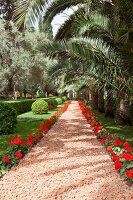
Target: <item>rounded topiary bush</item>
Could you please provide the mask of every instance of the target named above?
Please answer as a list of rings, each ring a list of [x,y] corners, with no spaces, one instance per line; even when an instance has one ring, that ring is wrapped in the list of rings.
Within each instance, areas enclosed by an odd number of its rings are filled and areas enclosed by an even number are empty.
[[[61,98],[56,98],[56,100],[58,103],[58,105],[61,105],[63,102]]]
[[[38,100],[37,100],[33,103],[31,108],[33,113],[36,114],[43,114],[47,113],[49,109],[48,108],[48,103],[45,101],[41,99],[40,99]]]
[[[56,99],[49,99],[48,101],[48,105],[50,110],[56,108],[58,105],[58,103]]]
[[[13,133],[15,126],[16,128],[17,120],[17,114],[14,108],[13,108],[9,105],[8,104],[0,103],[0,134],[9,134]]]

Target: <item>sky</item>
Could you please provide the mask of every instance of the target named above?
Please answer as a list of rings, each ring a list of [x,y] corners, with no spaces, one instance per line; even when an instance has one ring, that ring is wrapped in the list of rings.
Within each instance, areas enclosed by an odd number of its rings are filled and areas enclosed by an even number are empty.
[[[52,22],[53,31],[53,35],[54,37],[57,32],[59,28],[64,22],[66,19],[67,21],[68,16],[72,14],[74,9],[75,10],[76,10],[76,7],[75,7],[72,9],[68,9],[63,12],[63,13],[58,15],[54,18]]]

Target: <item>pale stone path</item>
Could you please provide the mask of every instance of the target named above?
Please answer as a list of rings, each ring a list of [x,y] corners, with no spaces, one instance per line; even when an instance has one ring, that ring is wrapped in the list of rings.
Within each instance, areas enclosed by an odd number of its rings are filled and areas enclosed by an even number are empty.
[[[0,180],[0,200],[71,200],[131,200],[133,195],[131,193],[127,185],[122,180],[119,175],[114,169],[114,165],[104,147],[100,144],[92,133],[86,121],[82,115],[77,102],[73,102],[66,111],[52,128],[47,135],[38,145],[34,147],[31,153],[27,154],[23,160],[19,164],[16,168],[14,168]]]

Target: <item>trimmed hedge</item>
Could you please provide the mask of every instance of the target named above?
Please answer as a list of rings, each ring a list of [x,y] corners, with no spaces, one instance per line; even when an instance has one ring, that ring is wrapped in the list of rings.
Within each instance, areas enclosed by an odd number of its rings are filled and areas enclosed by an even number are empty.
[[[31,111],[31,108],[32,104],[37,100],[35,99],[24,99],[26,100],[12,101],[2,101],[2,103],[6,103],[10,105],[10,106],[16,110],[17,114],[17,115],[22,114],[26,112]],[[56,99],[56,97],[52,97],[48,98],[40,98],[46,101],[47,103],[49,99]]]
[[[48,100],[48,105],[50,110],[55,109],[58,105],[58,103],[56,99],[53,98]]]
[[[30,99],[32,100],[27,100],[17,101],[13,101],[5,102],[8,104],[16,110],[17,114],[20,114],[30,111],[31,109],[32,104],[35,102],[35,98],[34,100]]]
[[[37,100],[35,99],[24,99],[26,100],[12,101],[1,101],[0,103],[3,103],[8,104],[13,108],[16,110],[17,114],[17,115],[22,114],[26,112],[31,111],[31,108],[32,104]],[[40,98],[46,101],[47,103],[49,100],[50,99],[56,99],[56,97],[51,97],[47,98]]]
[[[42,99],[38,99],[40,100],[36,100],[32,105],[31,109],[34,114],[44,114],[48,112],[48,103]]]
[[[62,99],[58,97],[57,99],[56,97],[56,101],[58,102],[58,105],[61,105],[63,103]]]
[[[0,134],[9,134],[13,133],[15,126],[16,128],[17,120],[17,115],[16,110],[12,108],[9,104],[0,103]]]

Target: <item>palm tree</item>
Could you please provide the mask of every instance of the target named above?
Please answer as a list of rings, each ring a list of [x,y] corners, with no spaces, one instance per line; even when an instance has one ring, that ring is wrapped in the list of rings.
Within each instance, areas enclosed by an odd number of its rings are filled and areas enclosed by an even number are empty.
[[[45,13],[44,20],[49,23],[52,21],[53,17],[62,12],[67,8],[70,8],[77,5],[79,9],[73,14],[61,28],[55,38],[59,40],[66,38],[63,43],[51,44],[45,46],[44,51],[46,48],[50,57],[59,57],[61,60],[61,57],[69,58],[71,61],[76,59],[84,66],[89,66],[93,63],[95,67],[95,78],[100,84],[104,82],[105,83],[104,87],[107,90],[112,87],[115,92],[116,90],[118,94],[117,99],[117,123],[122,124],[130,124],[131,122],[129,114],[129,98],[131,91],[132,85],[132,69],[131,67],[133,63],[132,52],[132,24],[133,20],[132,9],[132,2],[128,0],[125,2],[124,0],[120,0],[109,2],[97,0],[92,0],[90,5],[87,0],[80,1],[78,0],[73,0],[63,1],[57,0],[52,2],[48,8]],[[19,12],[22,16],[24,12],[20,5],[17,9],[17,15],[18,24],[22,24],[22,21],[25,21],[25,25],[27,20],[20,20],[23,19],[27,19],[24,17],[20,17]],[[91,76],[94,75],[94,70],[93,72],[91,66],[88,73],[87,71],[88,77],[91,73]],[[102,47],[98,47],[98,43],[100,43]],[[103,25],[100,21],[104,21]],[[121,110],[122,106],[125,109]],[[74,40],[70,39],[76,37]],[[70,25],[70,29],[68,30],[69,25]],[[106,106],[110,104],[107,103]],[[99,15],[102,13],[102,16]],[[106,100],[109,101],[109,98]],[[29,17],[29,13],[27,16]],[[89,38],[91,39],[89,42]]]
[[[82,34],[84,36],[95,39],[102,39],[103,41],[108,47],[113,49],[116,55],[119,55],[121,60],[121,71],[125,70],[129,72],[125,74],[128,80],[130,79],[132,62],[131,41],[131,33],[129,35],[129,31],[131,32],[131,24],[133,19],[131,17],[132,2],[128,1],[119,0],[113,2],[114,4],[107,2],[103,4],[104,6],[97,6],[97,10],[103,13],[107,17],[108,23],[103,25],[96,22],[96,20],[92,20],[94,17],[90,18],[90,16],[84,15],[85,11],[83,8],[78,9],[66,22],[60,29],[57,34],[55,38],[59,40],[64,38],[68,40],[70,38],[78,34]],[[128,101],[121,101],[121,98],[127,98],[130,93],[128,90],[131,90],[131,86],[128,88],[124,87],[124,83],[122,87],[121,79],[117,77],[116,84],[120,88],[121,86],[121,94],[129,94],[124,96],[118,94],[117,119],[117,123],[121,124],[124,123],[132,123],[127,112],[130,109],[126,109]],[[76,4],[70,4],[70,2],[59,4],[59,0],[52,4],[47,11],[44,18],[47,19],[52,20],[55,15],[60,12],[64,9]],[[121,102],[126,102],[125,111],[120,111],[121,105],[120,107]],[[91,5],[92,13],[94,12],[94,8],[96,8],[94,0]],[[123,11],[124,13],[127,8],[125,18],[123,15]],[[70,25],[70,29],[68,30],[69,25]],[[86,2],[83,2],[84,6]],[[126,43],[124,42],[126,38]],[[126,69],[124,68],[126,64]],[[107,103],[106,106],[110,104]],[[113,9],[113,14],[112,12]],[[105,109],[108,110],[110,109]]]

